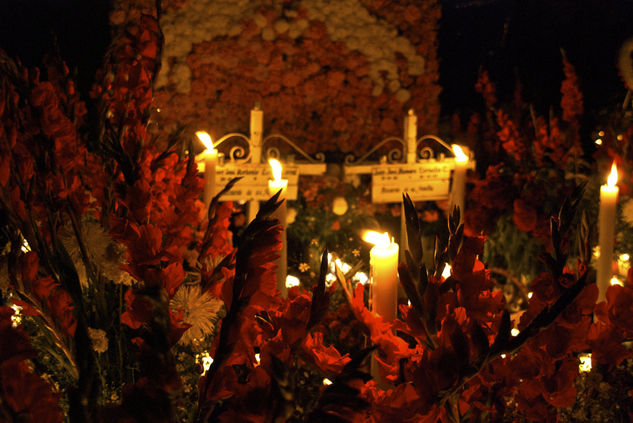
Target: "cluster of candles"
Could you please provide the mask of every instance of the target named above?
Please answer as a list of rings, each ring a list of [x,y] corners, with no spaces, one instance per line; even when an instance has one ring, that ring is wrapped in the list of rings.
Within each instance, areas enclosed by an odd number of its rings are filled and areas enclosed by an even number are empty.
[[[282,248],[279,259],[277,261],[277,286],[283,297],[287,297],[287,289],[285,284],[287,267],[287,251],[286,234],[287,206],[285,201],[288,185],[288,180],[282,178],[282,165],[277,159],[270,159],[269,164],[271,168],[272,178],[268,182],[268,192],[271,197],[279,192],[279,200],[283,200],[275,212],[273,216],[281,222],[283,228],[281,236],[282,240]],[[203,199],[204,207],[203,212],[205,216],[211,201],[216,192],[216,169],[218,162],[218,151],[214,147],[211,137],[207,132],[199,131],[195,134],[204,145],[206,149],[201,153],[201,157],[204,163],[204,182]]]
[[[396,317],[397,301],[397,272],[399,247],[387,233],[382,234],[370,231],[363,238],[374,245],[370,253],[370,260],[372,287],[372,309],[387,320],[392,320]],[[617,184],[617,169],[614,162],[607,183],[600,188],[600,205],[598,226],[599,234],[599,256],[597,262],[597,282],[599,289],[599,301],[605,300],[606,290],[612,279],[611,265],[613,258],[615,235],[616,209],[619,191]],[[203,200],[206,211],[215,192],[216,167],[218,162],[218,151],[214,148],[211,138],[208,133],[200,131],[195,133],[206,148],[202,155],[205,165]],[[451,207],[457,206],[464,211],[465,178],[468,165],[468,158],[458,145],[452,145],[455,156],[455,165],[451,193]],[[286,201],[282,202],[275,214],[284,227],[282,235],[283,247],[278,264],[278,287],[282,294],[286,294],[286,277],[287,257],[285,237]],[[267,184],[270,196],[280,192],[279,200],[284,200],[288,185],[288,180],[282,178],[282,164],[278,160],[270,159],[272,177]]]
[[[399,246],[387,232],[383,233],[368,230],[363,236],[363,240],[374,245],[370,251],[370,309],[387,321],[393,321],[397,318]],[[598,224],[599,240],[598,247],[599,253],[597,261],[597,283],[599,290],[598,301],[605,301],[608,285],[613,284],[612,264],[614,252],[616,213],[619,190],[617,185],[618,173],[614,162],[606,184],[602,185],[600,191],[600,203]],[[277,264],[277,286],[282,296],[287,297],[286,273],[287,269],[286,216],[287,212],[285,197],[288,187],[288,180],[282,178],[282,164],[277,160],[271,158],[270,162],[272,177],[268,182],[268,191],[271,196],[279,193],[279,200],[283,200],[274,215],[282,223],[282,248]],[[218,151],[214,148],[211,138],[208,133],[200,131],[195,133],[206,148],[202,155],[205,166],[203,199],[206,211],[215,193],[216,167],[218,163]],[[468,166],[468,157],[458,145],[452,145],[455,159],[450,201],[451,209],[457,205],[463,213],[464,207],[466,173]],[[415,132],[407,131],[407,140],[410,144],[408,161],[414,162],[414,148]],[[580,371],[589,371],[591,367],[591,354],[582,357]],[[415,117],[410,111],[406,125],[408,130],[415,125]],[[372,374],[378,378],[375,362],[372,366]],[[205,363],[207,369],[212,359]]]
[[[385,319],[391,321],[396,318],[397,308],[397,292],[398,278],[397,274],[399,251],[399,247],[387,233],[369,231],[364,235],[364,240],[375,245],[370,252],[371,282],[371,307],[374,312],[380,315]],[[203,198],[205,214],[215,193],[216,177],[216,169],[218,162],[218,151],[214,147],[210,135],[203,131],[199,131],[195,134],[205,147],[202,157],[205,165]],[[455,166],[451,196],[451,206],[457,206],[463,211],[465,188],[465,179],[468,163],[468,158],[458,145],[452,145],[455,156]],[[284,227],[282,233],[282,249],[277,264],[277,274],[278,288],[284,298],[287,294],[286,280],[287,262],[287,252],[285,227],[287,210],[286,201],[282,201],[274,216],[279,219]],[[282,178],[282,164],[277,160],[272,158],[269,162],[273,178],[268,181],[268,191],[271,196],[280,191],[279,200],[285,200],[285,196],[288,186],[288,180]]]

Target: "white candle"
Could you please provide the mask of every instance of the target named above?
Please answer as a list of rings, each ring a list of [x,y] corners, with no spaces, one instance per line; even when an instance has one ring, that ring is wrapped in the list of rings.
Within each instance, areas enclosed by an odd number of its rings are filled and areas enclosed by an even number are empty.
[[[218,159],[218,152],[214,147],[210,136],[207,132],[201,131],[197,131],[196,135],[200,141],[207,147],[203,153],[202,152],[205,165],[205,183],[203,193],[203,200],[205,208],[205,214],[215,193],[216,168]]]
[[[408,113],[404,120],[404,137],[406,145],[407,159],[407,163],[417,163],[417,117],[415,114],[413,109],[409,109]],[[403,253],[408,245],[408,241],[406,229],[406,218],[404,208],[404,203],[401,203],[401,235],[400,240],[401,244],[405,246]]]
[[[263,112],[259,106],[260,105],[255,105],[251,111],[250,118],[250,137],[251,159],[251,163],[260,163],[261,157],[261,152],[263,132]]]
[[[370,250],[371,304],[372,311],[383,317],[387,321],[391,321],[395,320],[397,313],[398,265],[399,245],[391,240],[388,233],[381,234],[373,231],[368,231],[363,235],[363,239],[375,246]]]
[[[451,194],[451,204],[449,209],[449,213],[452,213],[454,207],[458,207],[460,211],[460,221],[463,221],[465,198],[465,191],[466,173],[469,163],[468,156],[463,151],[459,145],[453,144],[452,148],[455,155],[455,167],[453,175]]]
[[[261,156],[263,133],[263,112],[257,102],[256,105],[251,109],[250,118],[250,142],[249,144],[251,156],[251,163],[259,164],[261,160]],[[247,206],[247,216],[248,222],[254,220],[259,210],[259,201],[255,200],[249,200]]]
[[[407,147],[407,163],[415,163],[417,160],[417,117],[415,114],[413,109],[409,109],[408,114],[405,118],[404,122],[405,130],[405,139]]]
[[[606,293],[612,274],[611,267],[612,263],[615,237],[616,209],[619,189],[616,184],[618,178],[616,165],[613,163],[606,185],[602,185],[600,191],[599,228],[599,242],[600,254],[598,259],[597,272],[597,282],[599,290],[598,302],[606,300]]]
[[[283,200],[279,207],[272,216],[278,219],[282,227],[281,239],[282,245],[279,258],[277,261],[277,287],[283,298],[287,297],[286,277],[287,269],[287,248],[286,235],[287,213],[287,207],[285,199],[288,183],[288,179],[282,179],[282,167],[280,162],[274,158],[269,161],[274,179],[268,181],[268,189],[271,196],[282,190],[278,200]]]

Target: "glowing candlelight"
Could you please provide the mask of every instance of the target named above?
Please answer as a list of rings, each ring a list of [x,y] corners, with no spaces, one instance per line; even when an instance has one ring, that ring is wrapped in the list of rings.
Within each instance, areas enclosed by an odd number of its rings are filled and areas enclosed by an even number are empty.
[[[197,130],[196,135],[200,141],[204,144],[205,148],[203,155],[205,166],[205,183],[203,193],[203,200],[205,207],[205,214],[215,193],[215,189],[216,169],[218,157],[218,152],[214,147],[210,135],[206,132]]]
[[[598,258],[597,269],[597,282],[599,290],[598,302],[606,300],[606,291],[609,285],[612,276],[611,267],[613,255],[615,236],[616,210],[619,189],[617,185],[618,176],[616,164],[613,163],[607,180],[607,184],[600,187],[600,193],[599,228],[598,226],[600,254]]]
[[[453,144],[452,148],[455,155],[455,167],[453,175],[451,194],[451,205],[449,211],[451,214],[454,207],[458,207],[460,211],[460,220],[463,220],[465,197],[465,191],[466,173],[469,163],[469,159],[462,149],[459,145]]]
[[[580,354],[578,358],[579,358],[580,363],[579,364],[579,372],[590,372],[592,368],[592,364],[591,353],[587,353],[585,354]]]
[[[287,208],[286,201],[283,201],[273,215],[274,217],[278,219],[282,227],[281,239],[282,243],[282,248],[280,252],[280,256],[277,260],[277,285],[278,289],[281,293],[282,297],[287,297],[286,275],[287,269],[287,246],[286,237],[287,215]],[[270,159],[269,162],[271,169],[273,179],[268,181],[268,185],[269,195],[273,195],[282,190],[278,200],[285,200],[288,183],[288,179],[282,179],[282,165],[277,159]]]
[[[615,286],[615,285],[624,286],[624,284],[619,278],[614,276],[610,280],[610,285]]]
[[[368,231],[362,236],[365,241],[374,245],[370,251],[371,285],[371,293],[372,311],[378,314],[388,321],[392,321],[396,318],[397,308],[397,291],[398,277],[397,273],[399,248],[398,244],[392,241],[388,233],[380,233],[373,231]]]
[[[288,179],[282,179],[282,165],[278,160],[274,159],[270,159],[269,164],[271,168],[273,179],[269,181],[269,194],[272,195],[276,194],[279,190],[283,190],[279,198],[284,200],[286,192],[288,183]]]

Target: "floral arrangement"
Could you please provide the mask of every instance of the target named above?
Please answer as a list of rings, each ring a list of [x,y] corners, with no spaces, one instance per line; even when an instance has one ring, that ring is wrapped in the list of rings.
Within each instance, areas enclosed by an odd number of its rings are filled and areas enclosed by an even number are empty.
[[[0,54],[0,214],[3,220],[2,304],[0,308],[0,416],[2,421],[181,422],[350,422],[498,420],[509,416],[541,421],[554,419],[558,409],[574,404],[580,352],[592,351],[594,364],[611,370],[632,355],[624,343],[633,337],[633,282],[608,288],[606,301],[596,304],[597,290],[590,267],[591,247],[586,226],[579,231],[579,261],[568,268],[570,236],[580,204],[575,191],[550,222],[550,249],[542,258],[547,267],[532,283],[534,294],[522,315],[513,321],[481,258],[485,237],[465,234],[458,212],[449,216],[447,236],[438,238],[434,251],[422,250],[422,223],[409,197],[404,197],[408,246],[398,274],[411,305],[400,304],[400,317],[389,323],[366,308],[366,286],[352,285],[340,271],[335,284],[326,289],[327,251],[323,253],[311,293],[296,286],[282,299],[276,289],[275,270],[281,227],[271,215],[280,204],[274,195],[242,233],[239,248],[233,249],[228,229],[232,205],[220,202],[222,190],[205,211],[199,200],[203,184],[191,155],[177,155],[176,137],[161,150],[146,132],[152,95],[152,82],[160,62],[161,33],[155,18],[143,16],[116,38],[92,94],[99,113],[91,122],[63,63],[50,58],[42,70],[28,70]],[[341,329],[341,319],[354,320],[346,346],[331,333]],[[632,418],[630,402],[623,402],[616,418]],[[378,373],[368,375],[370,353]],[[331,301],[337,295],[345,297],[344,305]],[[423,264],[431,253],[433,266]],[[451,263],[450,277],[443,271]]]
[[[264,111],[264,127],[267,133],[280,133],[295,141],[309,154],[329,151],[349,153],[370,150],[367,140],[378,140],[401,133],[402,118],[408,109],[414,108],[420,117],[420,126],[426,133],[435,132],[439,113],[438,95],[437,27],[440,16],[440,6],[436,0],[393,2],[358,0],[334,3],[322,0],[269,2],[265,1],[236,2],[232,0],[181,1],[165,12],[161,19],[166,41],[162,70],[157,79],[153,118],[163,133],[178,125],[189,124],[198,128],[208,128],[214,139],[231,132],[248,132],[249,111],[257,101]],[[124,1],[119,8],[130,7]],[[117,23],[121,18],[121,13],[116,13]]]
[[[298,276],[313,275],[306,280],[313,280],[320,265],[321,252],[325,247],[346,263],[355,264],[368,256],[368,244],[362,241],[362,231],[379,227],[366,185],[349,183],[332,176],[305,176],[301,182],[306,188],[301,190],[298,200],[290,204],[294,219],[288,226],[287,233],[291,254],[289,258],[289,266]],[[368,269],[363,266],[366,273]]]
[[[475,151],[482,177],[473,180],[465,216],[466,233],[489,235],[486,259],[491,266],[514,270],[516,278],[522,275],[533,277],[543,268],[537,260],[538,252],[550,243],[549,216],[556,214],[561,198],[570,193],[578,186],[588,183],[583,208],[589,210],[588,219],[595,222],[598,206],[590,198],[596,198],[599,182],[591,178],[591,167],[580,145],[579,131],[583,108],[582,98],[574,68],[562,55],[564,76],[561,88],[560,116],[551,112],[549,117],[539,116],[531,106],[525,104],[521,97],[521,85],[517,84],[512,104],[501,105],[487,71],[481,72],[476,88],[483,98],[486,112],[484,116],[473,114],[465,132],[456,125],[455,131],[469,141],[470,147]]]

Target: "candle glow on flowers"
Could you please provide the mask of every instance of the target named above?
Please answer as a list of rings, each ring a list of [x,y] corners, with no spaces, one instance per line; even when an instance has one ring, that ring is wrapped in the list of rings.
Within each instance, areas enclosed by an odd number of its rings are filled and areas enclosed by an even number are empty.
[[[580,364],[579,365],[579,371],[582,372],[590,372],[592,368],[592,364],[591,353],[585,353],[587,354],[583,354],[579,355]]]
[[[291,275],[287,275],[286,280],[286,287],[289,288],[296,287],[300,286],[300,279],[295,276]]]

